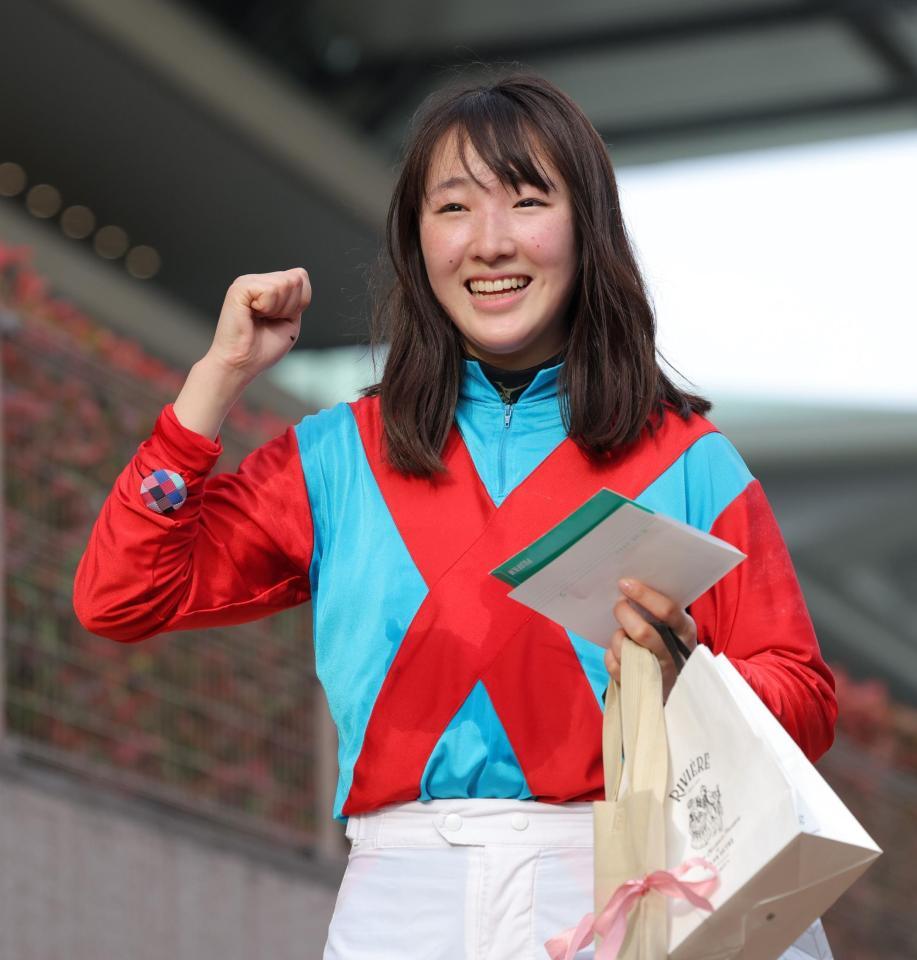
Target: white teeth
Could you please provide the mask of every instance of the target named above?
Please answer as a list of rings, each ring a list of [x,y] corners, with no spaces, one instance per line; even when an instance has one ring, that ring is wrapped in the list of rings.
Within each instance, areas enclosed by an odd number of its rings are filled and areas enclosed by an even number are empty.
[[[530,278],[519,276],[521,277],[504,278],[493,280],[473,280],[469,281],[468,285],[472,293],[477,294],[485,294],[502,292],[507,290],[524,288],[530,282]]]

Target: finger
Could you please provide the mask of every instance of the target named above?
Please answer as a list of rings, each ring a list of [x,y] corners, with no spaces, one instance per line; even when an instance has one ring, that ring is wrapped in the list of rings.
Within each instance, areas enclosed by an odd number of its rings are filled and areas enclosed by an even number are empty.
[[[299,318],[303,312],[309,305],[311,301],[311,286],[307,272],[300,267],[284,272],[283,277],[288,287],[288,295],[283,307],[283,315],[291,320]]]
[[[289,281],[286,285],[286,293],[278,316],[291,320],[298,319],[301,312],[300,306],[301,298],[301,289],[299,280]]]
[[[269,273],[249,276],[243,279],[247,281],[247,287],[253,294],[250,300],[250,307],[266,318],[283,317],[286,303],[290,296],[294,281],[291,271],[276,271]]]
[[[301,276],[295,271],[290,270],[276,272],[266,276],[275,293],[275,298],[269,316],[280,319],[291,319],[299,314],[298,306],[301,294]]]
[[[624,599],[618,602],[614,608],[614,614],[627,636],[639,645],[648,649],[660,660],[669,660],[670,656],[659,634],[651,624]]]
[[[279,316],[279,311],[285,298],[284,294],[274,281],[254,282],[249,288],[249,305],[252,311],[265,318]]]
[[[308,272],[302,267],[289,271],[296,275],[300,282],[299,287],[299,304],[296,313],[301,313],[311,304],[312,292],[311,283]]]
[[[620,683],[620,653],[625,637],[624,631],[620,629],[615,632],[611,644],[605,651],[604,656],[604,662],[607,670],[610,676],[615,682]]]
[[[638,604],[646,610],[652,618],[668,625],[678,634],[690,632],[686,630],[688,618],[686,610],[666,595],[654,589],[639,581],[631,579],[622,579],[618,584],[624,596]]]
[[[623,643],[627,636],[625,630],[622,628],[618,628],[615,632],[612,637],[610,648],[615,658],[620,661],[623,645]]]

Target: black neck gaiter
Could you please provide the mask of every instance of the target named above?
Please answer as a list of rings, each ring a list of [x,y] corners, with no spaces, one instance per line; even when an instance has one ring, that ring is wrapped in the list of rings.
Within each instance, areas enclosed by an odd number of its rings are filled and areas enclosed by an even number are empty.
[[[531,383],[540,370],[554,366],[562,361],[562,354],[559,353],[532,367],[521,370],[509,370],[498,367],[479,359],[477,360],[482,371],[498,392],[505,404],[515,403],[518,398]]]

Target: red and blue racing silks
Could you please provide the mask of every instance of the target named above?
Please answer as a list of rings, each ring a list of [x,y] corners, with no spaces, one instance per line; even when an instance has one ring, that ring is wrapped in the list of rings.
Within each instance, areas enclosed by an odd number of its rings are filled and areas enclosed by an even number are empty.
[[[160,632],[251,620],[312,598],[316,665],[339,735],[339,779],[334,814],[341,818],[396,802],[430,798],[499,797],[559,802],[602,798],[601,697],[608,681],[601,650],[506,597],[509,587],[488,573],[604,486],[733,543],[749,557],[691,606],[700,641],[728,656],[811,759],[830,746],[836,710],[832,680],[823,660],[783,541],[762,491],[731,444],[704,418],[667,415],[663,423],[606,463],[591,461],[565,436],[557,393],[557,367],[542,370],[513,406],[506,405],[475,362],[467,360],[454,428],[443,453],[447,471],[431,480],[401,475],[385,462],[378,399],[368,398],[310,416],[245,459],[237,473],[208,477],[221,446],[182,428],[169,406],[118,481],[103,509],[77,575],[74,605],[88,630],[128,642]],[[142,479],[158,469],[179,472],[187,485],[187,501],[171,515],[151,512],[137,495]]]

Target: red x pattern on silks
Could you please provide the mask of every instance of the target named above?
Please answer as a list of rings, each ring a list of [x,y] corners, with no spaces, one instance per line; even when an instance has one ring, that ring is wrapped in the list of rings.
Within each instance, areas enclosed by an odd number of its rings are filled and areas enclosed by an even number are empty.
[[[686,421],[670,413],[651,437],[647,432],[614,460],[596,465],[571,440],[565,440],[496,508],[478,476],[459,432],[453,427],[442,456],[447,472],[432,480],[401,475],[384,459],[381,413],[377,399],[351,405],[369,464],[399,533],[429,590],[405,635],[375,701],[343,813],[347,815],[418,798],[424,769],[439,739],[478,681],[482,680],[534,797],[544,802],[601,799],[604,795],[601,749],[601,709],[565,630],[507,595],[511,588],[489,572],[556,524],[604,486],[633,499],[701,436],[716,429],[700,416]]]

